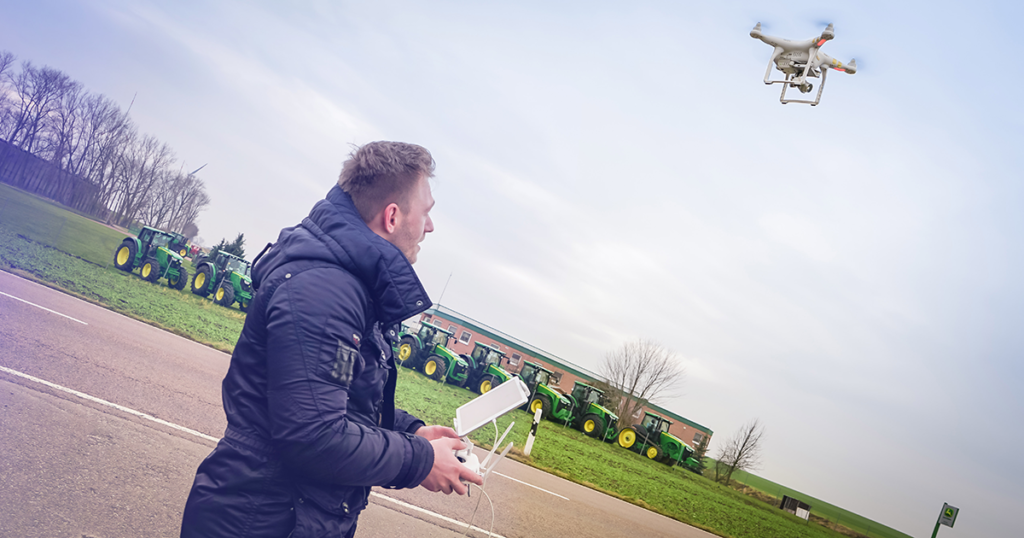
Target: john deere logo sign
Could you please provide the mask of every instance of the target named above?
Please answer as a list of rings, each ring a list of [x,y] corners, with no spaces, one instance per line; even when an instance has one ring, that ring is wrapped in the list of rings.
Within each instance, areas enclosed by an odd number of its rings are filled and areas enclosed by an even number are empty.
[[[944,503],[943,509],[941,514],[939,523],[946,526],[953,527],[955,521],[958,514],[958,508]]]

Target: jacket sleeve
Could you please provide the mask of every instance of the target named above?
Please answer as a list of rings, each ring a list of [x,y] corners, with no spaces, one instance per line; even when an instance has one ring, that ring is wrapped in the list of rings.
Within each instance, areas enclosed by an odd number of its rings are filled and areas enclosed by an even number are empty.
[[[418,418],[401,409],[395,409],[395,418],[394,429],[395,431],[406,432],[414,434],[421,427],[425,426],[425,422]]]
[[[349,486],[415,487],[427,476],[433,464],[433,449],[429,442],[405,430],[392,431],[364,425],[348,418],[357,407],[364,410],[378,402],[350,401],[350,397],[363,394],[357,385],[364,369],[379,367],[375,363],[367,365],[357,348],[365,320],[365,306],[368,300],[362,287],[352,276],[338,269],[318,268],[300,272],[276,289],[267,307],[267,394],[271,436],[289,468],[310,480]]]

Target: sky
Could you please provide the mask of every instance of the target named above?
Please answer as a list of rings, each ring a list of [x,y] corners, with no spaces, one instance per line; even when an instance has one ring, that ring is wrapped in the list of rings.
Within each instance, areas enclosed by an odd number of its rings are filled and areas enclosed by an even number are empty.
[[[436,160],[434,224],[415,267],[433,300],[594,372],[607,352],[632,339],[652,338],[676,353],[687,370],[685,380],[663,406],[714,430],[712,454],[749,419],[760,418],[767,430],[760,475],[919,537],[929,535],[944,501],[962,509],[954,529],[942,528],[939,536],[1017,536],[1014,510],[1024,505],[1021,419],[1024,339],[1024,244],[1021,76],[1012,65],[1024,48],[1015,37],[1024,7],[1012,2],[532,2],[150,1],[0,0],[0,48],[37,65],[50,65],[127,108],[141,130],[169,143],[186,169],[198,168],[213,201],[197,222],[205,245],[243,233],[250,256],[302,218],[328,192],[352,146],[386,138],[427,146]],[[858,74],[831,73],[819,107],[779,103],[779,87],[761,83],[771,48],[748,35],[757,21],[769,35],[806,40],[834,22],[836,37],[821,50],[843,61],[857,58]]]

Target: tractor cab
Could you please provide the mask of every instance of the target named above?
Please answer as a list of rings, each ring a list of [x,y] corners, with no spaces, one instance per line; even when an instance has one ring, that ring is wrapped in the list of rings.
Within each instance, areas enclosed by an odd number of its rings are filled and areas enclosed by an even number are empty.
[[[421,341],[431,346],[438,346],[447,347],[450,340],[454,335],[453,332],[446,330],[441,327],[427,323],[423,323],[421,327],[418,335]]]
[[[249,263],[237,257],[230,257],[225,265],[227,272],[236,272],[248,276],[249,272]]]
[[[149,227],[145,227],[140,232],[138,236],[141,248],[140,249],[144,257],[155,257],[156,252],[159,248],[168,246],[172,238],[169,234]]]
[[[474,342],[475,347],[470,355],[462,355],[463,360],[467,362],[469,370],[468,386],[473,390],[481,394],[485,393],[494,387],[510,379],[512,375],[503,369],[501,362],[505,355],[496,345],[491,345],[479,342]]]
[[[478,342],[475,342],[475,347],[471,355],[472,358],[476,364],[487,366],[491,365],[500,366],[502,358],[505,356],[505,353],[489,345]]]
[[[533,391],[535,386],[542,385],[546,385],[550,382],[550,377],[553,372],[534,363],[530,362],[525,362],[523,367],[519,374],[524,383]]]
[[[645,417],[642,425],[646,431],[652,434],[656,432],[668,433],[670,427],[672,422],[659,416],[649,412],[645,412]]]
[[[573,397],[581,407],[585,407],[588,404],[600,405],[604,393],[599,389],[580,382],[576,382],[573,389],[572,394]]]

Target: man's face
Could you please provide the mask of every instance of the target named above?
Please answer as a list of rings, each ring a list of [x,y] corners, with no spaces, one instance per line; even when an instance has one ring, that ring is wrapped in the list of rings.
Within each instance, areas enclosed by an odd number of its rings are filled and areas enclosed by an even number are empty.
[[[410,195],[407,205],[407,211],[399,211],[401,218],[398,220],[392,243],[402,251],[411,263],[415,263],[420,248],[419,243],[423,241],[426,234],[433,231],[434,227],[429,213],[435,203],[431,193],[429,182],[426,177],[421,176]]]

